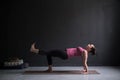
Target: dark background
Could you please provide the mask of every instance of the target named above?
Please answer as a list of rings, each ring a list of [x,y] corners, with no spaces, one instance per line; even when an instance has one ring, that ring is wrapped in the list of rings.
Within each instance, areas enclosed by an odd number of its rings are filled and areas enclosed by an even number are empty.
[[[30,46],[33,42],[36,42],[36,47],[42,49],[46,50],[46,51],[54,49],[59,49],[63,50],[68,47],[75,47],[80,46],[84,47],[89,43],[94,43],[97,49],[97,54],[98,55],[94,56],[89,55],[88,64],[89,65],[98,66],[96,65],[109,66],[107,65],[114,66],[119,66],[120,64],[119,57],[120,59],[120,41],[119,37],[120,25],[120,7],[119,9],[120,1],[118,0],[23,0],[19,1],[13,0],[11,1],[3,1],[1,7],[1,35],[0,58],[0,62],[2,62],[8,58],[11,57],[16,57],[24,59],[24,61],[29,63],[31,67],[32,66],[45,66],[47,65],[47,61],[45,56],[36,55],[32,54],[29,52]],[[57,58],[53,58],[54,60],[53,62],[55,66],[78,66],[82,64],[81,59],[80,57],[75,57],[65,61]]]

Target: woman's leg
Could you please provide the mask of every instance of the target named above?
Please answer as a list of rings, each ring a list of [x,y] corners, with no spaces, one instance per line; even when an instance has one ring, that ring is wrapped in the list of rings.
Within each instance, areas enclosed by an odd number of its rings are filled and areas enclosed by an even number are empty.
[[[52,72],[52,57],[56,57],[66,60],[64,59],[68,59],[67,53],[65,51],[57,50],[53,50],[45,53],[47,56],[48,68],[48,70],[46,71]]]
[[[46,71],[52,72],[52,57],[56,57],[66,60],[64,59],[68,59],[68,57],[66,51],[57,50],[53,50],[48,52],[42,51],[44,50],[37,49],[35,48],[35,44],[34,42],[31,46],[31,47],[30,51],[36,54],[45,55],[47,56],[48,68],[48,70]]]
[[[56,57],[60,58],[64,60],[68,58],[66,51],[58,50],[53,50],[46,53],[46,55],[48,55],[50,57]]]
[[[35,48],[35,44],[34,42],[31,46],[30,51],[31,52],[36,54],[45,55],[52,57],[58,57],[62,59],[67,59],[68,57],[66,51],[57,50],[53,50],[48,52],[46,52],[43,50],[42,50]]]
[[[48,70],[45,71],[52,72],[52,61],[51,56],[48,56],[45,51],[35,48],[35,44],[34,42],[31,46],[30,51],[31,52],[35,54],[46,55],[47,56],[48,66]]]

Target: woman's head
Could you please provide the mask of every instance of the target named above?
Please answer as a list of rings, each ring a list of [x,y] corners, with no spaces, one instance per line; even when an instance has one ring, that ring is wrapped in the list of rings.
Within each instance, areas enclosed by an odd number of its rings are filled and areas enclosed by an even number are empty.
[[[96,50],[94,44],[89,44],[86,46],[86,50],[91,53],[93,54],[91,55],[95,55],[96,54]]]

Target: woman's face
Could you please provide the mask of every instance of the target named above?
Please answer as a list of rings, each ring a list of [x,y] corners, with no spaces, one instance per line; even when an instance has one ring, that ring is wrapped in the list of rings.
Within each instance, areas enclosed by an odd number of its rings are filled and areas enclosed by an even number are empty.
[[[94,45],[92,44],[88,44],[86,47],[86,48],[89,52],[93,46],[94,48]]]

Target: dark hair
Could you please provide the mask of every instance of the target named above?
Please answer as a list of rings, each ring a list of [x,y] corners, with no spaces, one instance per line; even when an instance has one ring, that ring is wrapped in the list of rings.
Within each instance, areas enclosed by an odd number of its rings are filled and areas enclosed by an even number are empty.
[[[93,56],[94,55],[96,54],[96,50],[95,47],[92,47],[90,52]]]

